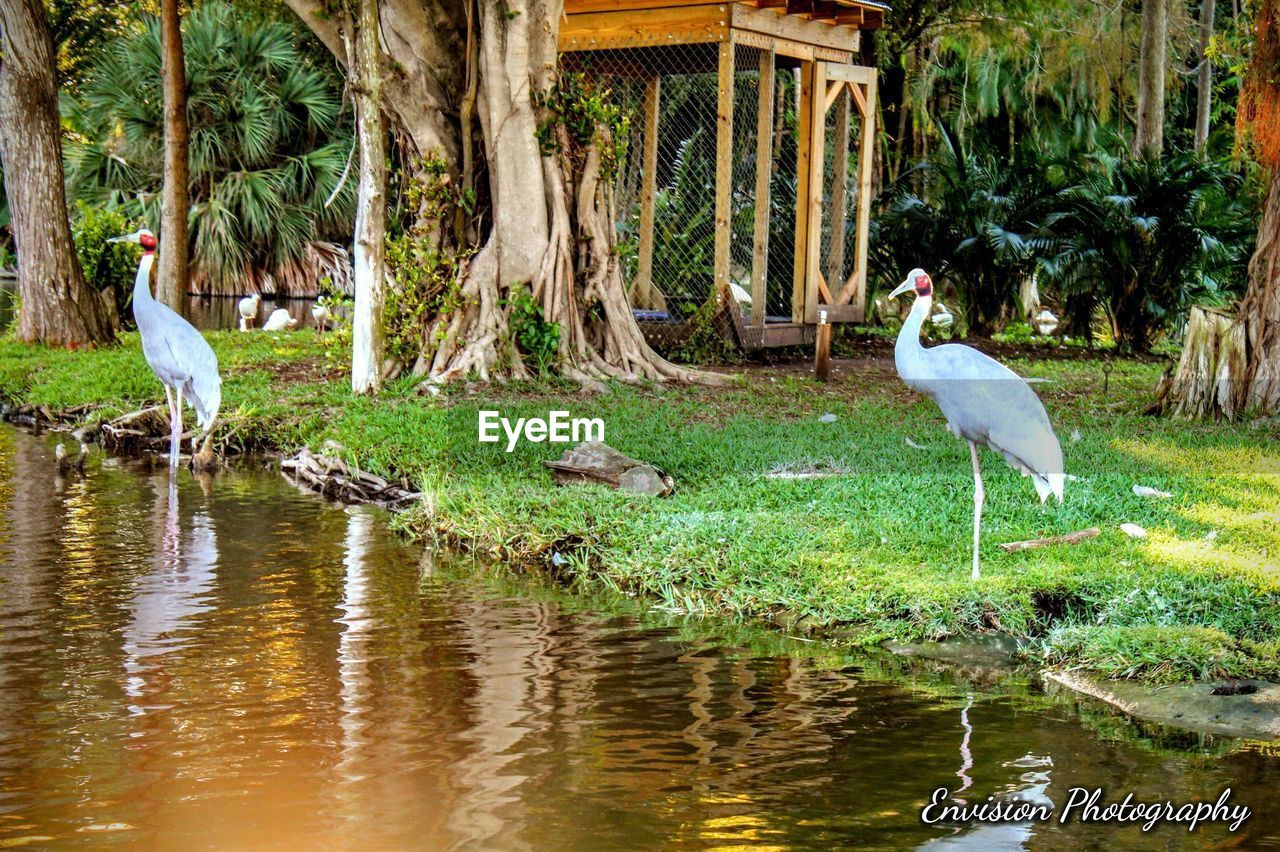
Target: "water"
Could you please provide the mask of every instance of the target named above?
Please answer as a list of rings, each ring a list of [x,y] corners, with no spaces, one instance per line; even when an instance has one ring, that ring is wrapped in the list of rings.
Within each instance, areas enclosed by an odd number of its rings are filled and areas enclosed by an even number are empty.
[[[184,316],[197,328],[203,331],[239,329],[238,297],[218,297],[187,294]],[[314,328],[315,324],[310,311],[316,300],[312,298],[289,298],[263,297],[254,326],[259,328],[276,308],[285,308],[293,318],[298,320],[297,328]],[[16,280],[7,278],[0,278],[0,329],[6,329],[15,320],[16,298]],[[336,316],[344,310],[340,305],[330,309]],[[128,322],[133,323],[130,316]]]
[[[256,465],[202,482],[183,472],[172,491],[165,467],[93,457],[84,479],[55,477],[51,437],[31,435],[0,428],[0,847],[119,843],[142,848],[704,848],[740,846],[909,848],[929,844],[973,849],[1194,848],[1225,841],[1244,849],[1280,845],[1280,763],[1267,746],[1144,728],[1091,703],[1044,696],[1023,675],[977,676],[880,656],[861,657],[727,623],[686,621],[631,602],[574,597],[494,569],[440,560],[395,538],[378,511],[330,506]],[[948,785],[970,802],[1015,790],[1061,803],[1075,784],[1150,799],[1214,799],[1225,786],[1255,814],[1230,841],[1222,827],[1142,833],[1132,825],[924,826],[917,817],[933,788]]]

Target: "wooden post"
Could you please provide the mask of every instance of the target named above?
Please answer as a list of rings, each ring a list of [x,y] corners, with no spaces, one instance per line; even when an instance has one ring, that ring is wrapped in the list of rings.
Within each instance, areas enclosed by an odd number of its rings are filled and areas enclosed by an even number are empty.
[[[831,288],[839,288],[844,281],[845,243],[845,221],[847,213],[847,203],[850,180],[848,151],[849,147],[850,97],[849,85],[841,82],[835,105],[834,172],[831,177],[830,212],[831,233],[828,250],[826,279]]]
[[[862,132],[859,156],[859,172],[857,210],[855,267],[852,291],[845,300],[853,305],[859,321],[866,320],[866,288],[869,229],[876,125],[877,71],[871,67],[866,83],[865,99],[859,105],[862,110]]]
[[[818,321],[815,348],[815,376],[820,381],[826,382],[829,378],[830,366],[830,355],[833,327],[828,321],[828,314],[826,309],[819,307],[817,315]]]
[[[797,183],[793,277],[792,320],[795,324],[804,322],[805,304],[806,270],[811,188],[810,183],[810,167],[812,131],[813,123],[814,61],[802,62],[800,73],[797,154]]]
[[[717,109],[716,176],[715,212],[716,226],[714,263],[716,294],[721,304],[729,304],[732,300],[729,288],[731,223],[732,157],[734,46],[730,41],[719,43],[718,74],[719,91]]]
[[[642,183],[640,198],[641,205],[638,240],[637,274],[632,286],[632,306],[639,308],[659,308],[659,299],[665,305],[665,300],[660,293],[655,293],[652,283],[653,238],[655,209],[660,87],[660,77],[653,77],[647,81],[642,109],[644,123],[643,132]]]
[[[809,147],[808,212],[806,219],[803,322],[811,324],[816,323],[819,288],[823,198],[825,135],[826,61],[815,61],[813,65],[812,84],[810,91],[810,139],[801,141],[801,145]]]
[[[756,172],[753,260],[751,284],[752,303],[751,312],[751,326],[763,326],[766,314],[770,199],[770,187],[772,172],[772,122],[773,118],[775,51],[761,50],[759,63]]]

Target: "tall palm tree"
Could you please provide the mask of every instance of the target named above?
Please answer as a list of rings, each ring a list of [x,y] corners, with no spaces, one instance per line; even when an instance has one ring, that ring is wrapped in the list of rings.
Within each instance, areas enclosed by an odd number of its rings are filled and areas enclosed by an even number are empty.
[[[281,292],[314,292],[320,274],[317,241],[349,236],[354,208],[354,180],[342,180],[351,148],[351,128],[340,120],[340,79],[330,70],[316,66],[297,48],[297,34],[281,22],[254,20],[226,4],[209,1],[187,15],[182,23],[188,83],[192,268],[192,290],[228,294],[261,288]],[[67,153],[72,191],[91,203],[118,207],[154,226],[159,220],[163,165],[163,99],[161,95],[161,35],[159,22],[151,19],[139,32],[116,41],[97,64],[78,97],[65,108],[74,130]]]

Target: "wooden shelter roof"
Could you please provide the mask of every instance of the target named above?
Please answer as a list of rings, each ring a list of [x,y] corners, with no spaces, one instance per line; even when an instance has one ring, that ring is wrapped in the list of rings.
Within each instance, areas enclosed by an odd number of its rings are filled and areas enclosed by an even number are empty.
[[[770,10],[780,17],[789,16],[855,30],[878,29],[884,25],[885,16],[890,10],[889,4],[880,0],[740,0],[733,4]],[[639,12],[658,9],[669,9],[713,5],[726,5],[724,0],[613,0],[565,0],[564,10],[567,15],[609,12]]]

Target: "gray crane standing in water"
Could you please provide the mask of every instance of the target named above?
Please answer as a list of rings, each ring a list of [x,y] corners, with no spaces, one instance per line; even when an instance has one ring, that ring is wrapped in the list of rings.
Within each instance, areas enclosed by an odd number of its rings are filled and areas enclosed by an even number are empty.
[[[920,340],[921,329],[932,308],[933,282],[923,270],[916,267],[890,295],[890,300],[913,289],[917,296],[914,304],[896,339],[895,365],[906,385],[936,401],[946,418],[950,432],[969,443],[975,484],[972,579],[979,579],[979,547],[982,509],[985,497],[979,462],[978,445],[984,445],[1001,454],[1012,468],[1031,478],[1042,503],[1052,494],[1062,501],[1065,482],[1061,446],[1040,400],[1024,379],[1000,363],[971,347],[953,343],[925,349]]]
[[[130,242],[139,244],[144,249],[136,277],[132,300],[133,315],[141,337],[144,356],[148,364],[164,385],[170,414],[170,466],[176,468],[183,427],[182,407],[184,400],[195,409],[200,433],[192,439],[193,450],[200,439],[212,430],[221,403],[221,381],[215,355],[205,338],[188,322],[169,307],[155,300],[151,292],[149,281],[158,240],[150,230],[143,228],[133,233],[113,238],[108,242]]]

